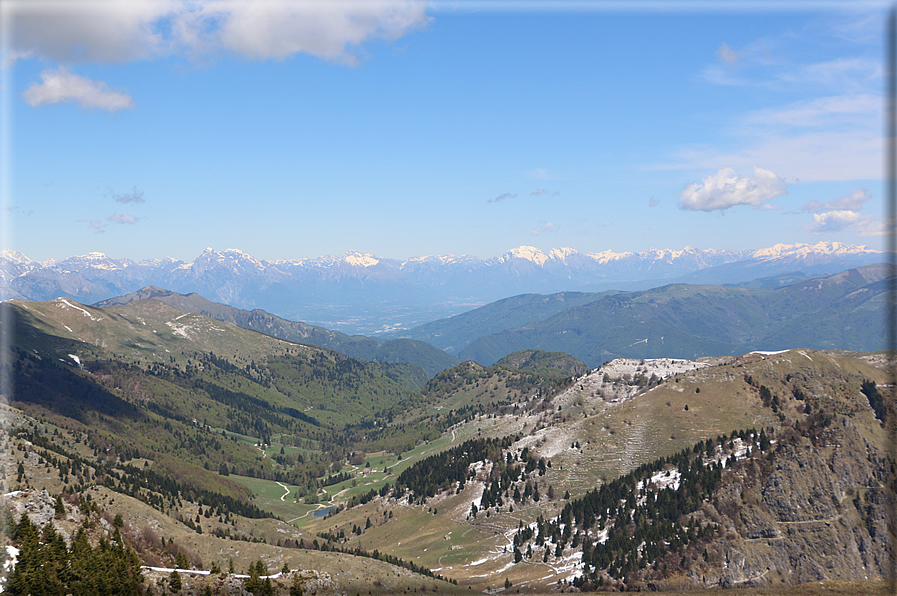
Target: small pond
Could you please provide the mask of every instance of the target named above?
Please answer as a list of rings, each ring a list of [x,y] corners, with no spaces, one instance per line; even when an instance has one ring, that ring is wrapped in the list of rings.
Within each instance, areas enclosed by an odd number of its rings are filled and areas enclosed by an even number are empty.
[[[335,506],[328,507],[316,510],[312,512],[313,517],[323,517],[333,512],[337,511],[338,508]]]

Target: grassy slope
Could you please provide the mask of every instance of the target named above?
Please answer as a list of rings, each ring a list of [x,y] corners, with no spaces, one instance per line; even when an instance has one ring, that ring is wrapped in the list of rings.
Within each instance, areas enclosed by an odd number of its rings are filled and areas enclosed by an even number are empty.
[[[382,361],[403,364],[409,363],[419,365],[431,376],[458,363],[456,359],[425,342],[414,340],[393,340],[382,344],[374,339],[362,336],[352,336],[320,327],[287,320],[258,309],[247,311],[210,301],[194,293],[184,295],[154,287],[149,287],[128,295],[104,301],[95,306],[114,310],[119,306],[150,300],[165,303],[183,312],[195,313],[292,342],[304,343],[335,350],[349,357],[372,361]]]
[[[560,498],[568,489],[574,499],[605,479],[610,479],[664,455],[670,455],[697,442],[742,429],[782,425],[778,415],[761,403],[757,386],[764,385],[782,400],[781,412],[786,420],[803,416],[799,411],[806,402],[815,408],[826,407],[851,415],[863,435],[875,444],[886,444],[885,434],[858,388],[864,378],[885,382],[884,372],[854,359],[803,350],[769,357],[751,356],[689,373],[681,373],[638,397],[601,411],[601,399],[584,394],[560,397],[546,410],[526,416],[480,417],[455,429],[456,442],[479,433],[498,437],[520,430],[527,434],[516,447],[527,446],[550,458],[553,464],[539,484],[543,488],[552,485],[558,498],[508,509],[507,505],[487,519],[466,520],[471,501],[477,498],[475,483],[470,483],[460,495],[446,493],[421,506],[380,499],[325,520],[314,520],[303,526],[312,531],[349,531],[355,523],[362,527],[368,517],[379,523],[350,542],[412,556],[423,564],[439,568],[449,577],[468,578],[476,590],[502,583],[506,574],[515,585],[545,586],[559,577],[540,561],[508,567],[511,557],[501,552],[509,541],[503,536],[521,521],[531,522],[539,515],[555,515],[566,501]],[[792,397],[796,386],[808,396],[802,403]],[[383,511],[393,511],[393,517],[382,521]],[[754,385],[745,382],[745,374],[751,375]],[[554,403],[563,405],[559,413]],[[414,535],[414,540],[399,538]],[[581,447],[570,448],[577,441]]]

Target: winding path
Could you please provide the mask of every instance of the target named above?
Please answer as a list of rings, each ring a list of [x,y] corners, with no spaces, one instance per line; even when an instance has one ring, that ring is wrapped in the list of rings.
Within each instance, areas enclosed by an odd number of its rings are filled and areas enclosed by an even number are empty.
[[[289,495],[290,493],[290,488],[286,485],[278,481],[279,482],[275,482],[282,487],[285,491],[284,495],[281,496],[280,500],[285,503],[285,497]]]

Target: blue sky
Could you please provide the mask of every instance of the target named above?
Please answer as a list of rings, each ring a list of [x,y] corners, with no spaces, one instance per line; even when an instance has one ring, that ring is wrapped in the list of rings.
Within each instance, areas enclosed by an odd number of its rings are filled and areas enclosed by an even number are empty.
[[[250,2],[233,0],[66,3],[35,0],[2,3],[7,30],[3,50],[4,244],[38,260],[101,251],[113,257],[194,259],[204,248],[238,248],[262,259],[299,258],[357,250],[391,258],[450,253],[492,257],[516,246],[571,247],[582,252],[637,251],[653,248],[758,248],[780,243],[842,242],[884,248],[882,125],[884,3],[636,3],[633,8],[598,2],[555,4],[496,2]]]

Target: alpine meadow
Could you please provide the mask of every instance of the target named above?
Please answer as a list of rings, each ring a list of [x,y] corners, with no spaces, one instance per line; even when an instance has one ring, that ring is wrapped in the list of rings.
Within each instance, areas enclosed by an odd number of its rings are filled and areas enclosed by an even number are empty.
[[[895,175],[894,11],[888,2],[575,2],[372,0],[3,0],[0,14],[0,591],[16,595],[270,595],[542,594],[639,591],[808,596],[897,592],[897,476]]]

